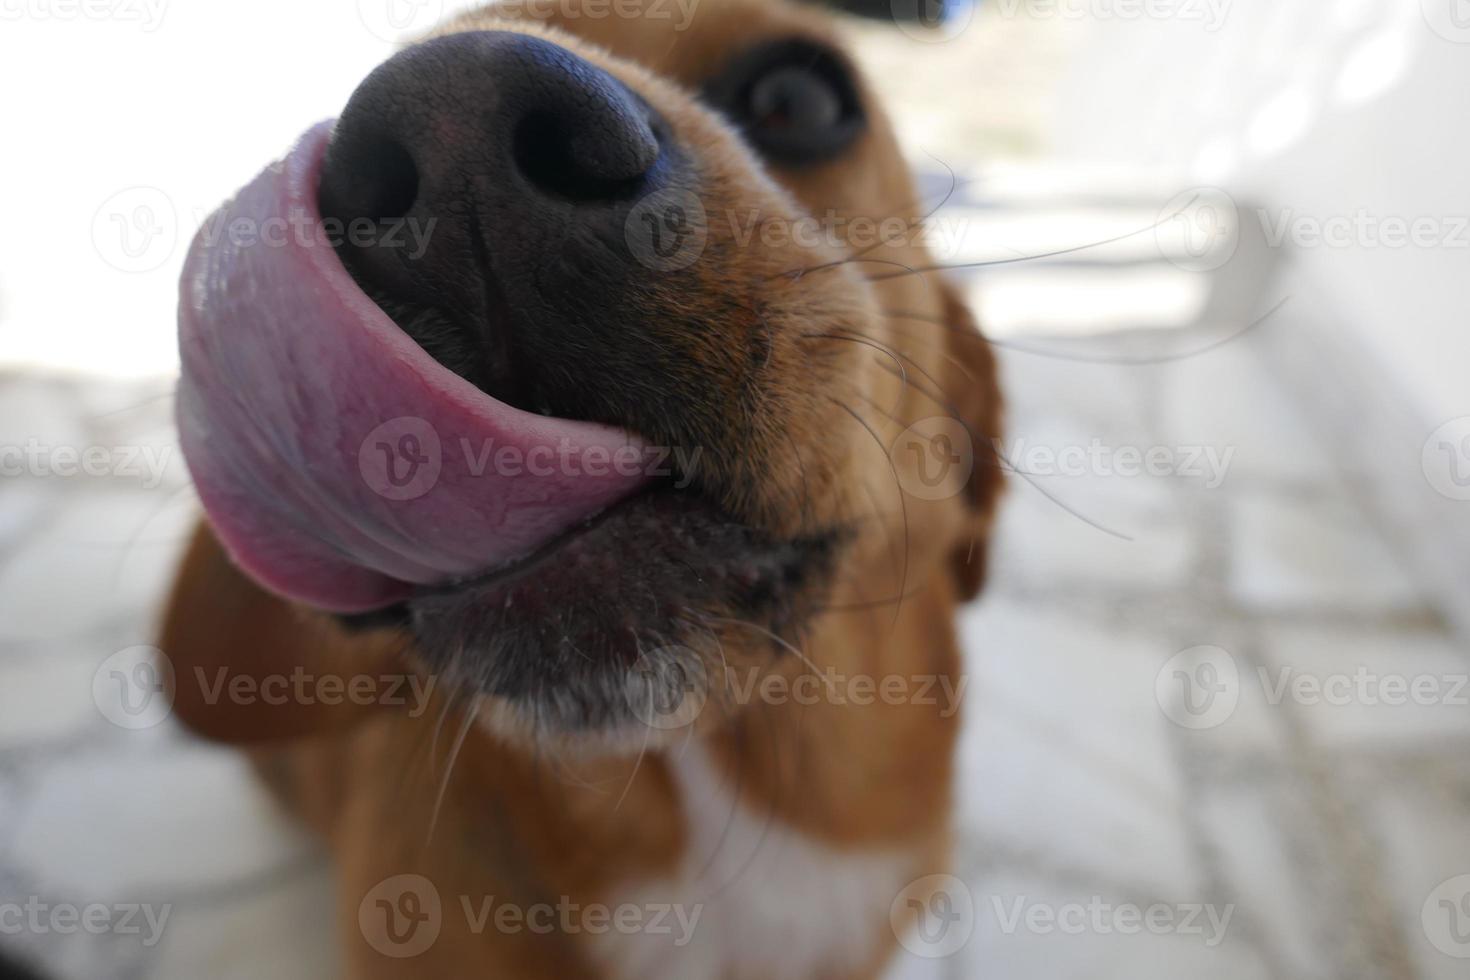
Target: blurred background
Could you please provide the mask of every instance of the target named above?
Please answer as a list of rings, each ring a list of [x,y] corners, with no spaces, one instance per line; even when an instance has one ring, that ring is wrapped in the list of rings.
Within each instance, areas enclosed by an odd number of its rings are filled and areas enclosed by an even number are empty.
[[[1019,471],[1003,513],[991,588],[963,621],[969,663],[956,888],[963,937],[942,955],[908,941],[896,977],[1462,978],[1470,974],[1470,186],[1470,3],[1465,0],[851,0],[845,31],[892,114],[934,214],[932,249],[958,276],[1000,354],[1011,411],[1005,453]],[[322,855],[272,808],[235,755],[191,741],[162,714],[119,712],[105,679],[151,641],[160,597],[197,507],[171,434],[176,279],[187,241],[211,211],[310,124],[336,113],[365,72],[457,5],[444,0],[206,3],[196,0],[3,0],[0,15],[5,220],[0,235],[0,942],[64,977],[320,977],[332,973],[330,884]],[[27,925],[26,907],[104,907],[99,929]],[[1126,909],[1172,911],[1168,928],[1127,928]],[[158,928],[124,918],[127,907],[170,910]]]

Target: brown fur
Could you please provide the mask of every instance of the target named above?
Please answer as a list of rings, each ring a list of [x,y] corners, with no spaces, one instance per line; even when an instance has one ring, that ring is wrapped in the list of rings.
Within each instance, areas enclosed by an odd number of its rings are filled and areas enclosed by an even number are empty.
[[[806,213],[915,218],[923,216],[896,142],[871,90],[862,93],[871,124],[857,145],[833,163],[795,174],[763,167],[684,91],[754,40],[799,35],[836,41],[824,16],[766,0],[708,0],[683,35],[670,22],[610,17],[514,26],[552,38],[621,78],[658,108],[707,171],[711,245],[724,261],[695,266],[699,287],[681,286],[662,301],[723,325],[718,344],[669,336],[680,358],[662,368],[690,392],[711,391],[695,432],[656,433],[716,446],[731,507],[774,533],[792,533],[813,518],[861,520],[800,643],[806,662],[851,676],[960,676],[952,613],[982,586],[985,541],[1001,481],[993,446],[1001,422],[994,363],[963,305],[936,273],[896,274],[934,264],[919,246],[898,240],[845,264],[842,250],[732,245],[723,211],[793,217]],[[416,670],[413,650],[396,632],[351,632],[264,592],[232,567],[207,528],[200,529],[179,573],[160,644],[178,669],[177,711],[187,724],[211,738],[250,744],[263,772],[287,802],[327,838],[339,866],[341,935],[350,977],[605,976],[610,968],[584,935],[469,932],[448,909],[439,941],[413,960],[385,958],[365,943],[356,918],[360,899],[385,878],[410,872],[428,876],[444,897],[491,894],[523,905],[563,897],[602,902],[627,883],[658,880],[676,869],[686,846],[686,810],[663,747],[648,752],[598,751],[496,724],[497,706],[484,704],[480,724],[469,724],[463,692],[438,689],[432,709],[415,718],[391,707],[243,706],[203,698],[196,670],[265,676],[303,665],[318,676]],[[741,807],[843,852],[908,854],[913,878],[946,870],[955,717],[929,704],[729,704],[716,683],[696,736],[740,791]],[[975,468],[965,493],[935,502],[905,494],[887,448],[908,424],[930,416],[957,416],[974,436]],[[720,632],[720,663],[794,675],[810,668],[798,657],[772,658],[769,637],[734,624]],[[877,952],[859,975],[878,973],[894,939],[881,915],[870,924]],[[490,11],[460,17],[439,32],[509,26]],[[741,353],[761,330],[769,350],[757,379]],[[756,387],[761,410],[741,419],[719,409]],[[753,292],[750,304],[733,307],[727,297]]]

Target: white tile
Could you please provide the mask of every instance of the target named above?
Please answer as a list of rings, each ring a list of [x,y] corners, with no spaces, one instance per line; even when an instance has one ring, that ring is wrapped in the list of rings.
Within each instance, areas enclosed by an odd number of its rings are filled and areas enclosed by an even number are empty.
[[[1066,589],[1081,586],[1108,591],[1143,591],[1183,587],[1197,554],[1194,533],[1175,504],[1169,488],[1149,477],[1034,478],[1034,484],[1012,475],[1010,491],[1002,503],[994,543],[995,580],[1002,589],[1013,583],[1027,588]]]
[[[1170,442],[1233,447],[1235,451],[1226,485],[1233,486],[1233,478],[1287,480],[1323,485],[1332,483],[1333,469],[1328,450],[1271,375],[1248,336],[1196,355],[1165,363],[1156,367],[1161,388],[1161,424]]]
[[[6,860],[73,901],[144,901],[190,889],[218,886],[278,869],[310,851],[309,841],[272,801],[241,755],[231,750],[190,746],[161,751],[93,756],[61,764],[39,776],[7,849]]]
[[[1169,724],[1155,699],[1155,674],[1171,652],[1159,638],[1102,632],[1088,623],[1062,620],[1054,611],[1030,609],[991,599],[966,612],[961,623],[970,677],[959,765],[961,830],[985,846],[1043,855],[1047,860],[1116,880],[1143,883],[1164,896],[1193,891],[1198,871],[1182,821],[1186,800],[1170,743]]]
[[[1420,608],[1418,591],[1360,511],[1342,499],[1302,500],[1288,496],[1254,493],[1241,496],[1234,501],[1229,583],[1233,596],[1246,607],[1265,612],[1298,609],[1334,609],[1387,612]]]
[[[1382,897],[1396,919],[1423,980],[1463,980],[1470,971],[1470,941],[1449,946],[1461,956],[1452,956],[1434,945],[1426,928],[1426,916],[1432,926],[1441,927],[1451,911],[1430,900],[1440,885],[1449,880],[1470,873],[1470,835],[1466,831],[1465,800],[1470,787],[1462,784],[1455,791],[1448,788],[1414,787],[1378,794],[1372,804],[1372,821],[1384,848],[1381,865],[1388,892]],[[1463,903],[1457,912],[1462,930],[1466,927]],[[1469,884],[1454,896],[1458,902],[1470,893]]]
[[[1045,428],[1059,424],[1082,429],[1087,437],[1095,436],[1112,443],[1146,441],[1151,437],[1147,425],[1147,407],[1142,393],[1147,370],[1131,366],[1093,363],[1072,357],[1010,348],[998,340],[995,347],[1000,371],[1000,384],[1006,400],[1006,441],[1035,437]],[[1042,349],[1042,341],[1025,341],[1029,345]]]
[[[113,616],[149,617],[161,599],[193,523],[195,506],[188,496],[152,493],[130,488],[99,487],[72,499],[66,510],[39,535],[29,538],[0,568],[0,639],[15,642],[50,642],[80,634]]]
[[[1318,943],[1324,929],[1331,929],[1329,912],[1300,879],[1298,857],[1283,834],[1282,817],[1274,801],[1257,788],[1214,787],[1200,799],[1199,821],[1217,849],[1240,924],[1260,933],[1295,980],[1330,980],[1334,963]]]
[[[76,409],[75,400],[68,385],[50,379],[32,378],[14,374],[0,375],[0,445],[27,447],[32,441],[45,446],[80,446],[86,444],[86,430]]]
[[[57,739],[97,726],[101,720],[92,697],[92,682],[97,664],[93,659],[70,652],[52,651],[0,662],[0,750]]]
[[[69,499],[57,493],[57,488],[42,481],[19,477],[0,477],[0,548],[9,553],[29,536],[43,534],[46,519]]]
[[[1328,746],[1372,749],[1439,748],[1448,743],[1470,746],[1470,653],[1456,646],[1451,637],[1437,632],[1357,630],[1281,626],[1268,628],[1264,636],[1265,674],[1254,679],[1269,701],[1282,701],[1274,710],[1291,710],[1304,720],[1315,738]]]

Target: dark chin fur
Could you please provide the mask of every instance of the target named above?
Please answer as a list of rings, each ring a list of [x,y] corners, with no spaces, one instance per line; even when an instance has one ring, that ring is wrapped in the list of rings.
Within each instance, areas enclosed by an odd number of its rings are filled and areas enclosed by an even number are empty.
[[[782,646],[761,631],[790,636],[811,613],[831,570],[840,537],[836,532],[779,543],[730,518],[699,494],[657,488],[632,499],[514,568],[409,599],[406,616],[419,654],[429,668],[466,689],[501,698],[545,730],[568,733],[617,730],[638,719],[644,706],[633,702],[650,692],[630,680],[635,673],[646,683],[650,658],[655,659],[656,677],[678,676],[677,659],[698,658],[701,675],[720,660],[720,636],[734,619],[754,625],[728,637],[746,648],[753,642],[779,654]]]

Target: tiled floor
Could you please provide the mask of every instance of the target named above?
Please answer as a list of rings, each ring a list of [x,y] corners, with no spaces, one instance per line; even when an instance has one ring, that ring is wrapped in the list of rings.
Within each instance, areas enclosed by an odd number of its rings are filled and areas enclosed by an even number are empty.
[[[1002,525],[992,589],[963,616],[970,665],[957,874],[969,891],[968,940],[946,960],[905,959],[896,975],[1028,980],[1035,977],[1463,978],[1470,946],[1459,927],[1470,870],[1470,711],[1458,686],[1470,667],[1466,648],[1452,639],[1333,470],[1331,448],[1317,445],[1246,339],[1188,360],[1129,366],[1003,349],[1012,420],[1008,454],[1028,475],[1014,480]],[[93,680],[106,657],[150,639],[158,595],[194,509],[181,461],[170,450],[166,385],[138,387],[11,376],[0,385],[0,444],[144,448],[163,464],[160,475],[111,457],[124,476],[5,477],[0,501],[0,902],[108,906],[113,926],[96,933],[25,929],[0,940],[41,957],[61,977],[321,977],[331,974],[329,887],[321,855],[273,810],[234,755],[192,743],[167,723],[134,731],[108,721],[94,702]],[[1101,463],[1084,475],[1046,475],[1026,449],[1090,446],[1234,451],[1221,473],[1128,477]],[[1294,686],[1301,677],[1348,682],[1360,674],[1432,685],[1427,703],[1392,705],[1389,686],[1329,688],[1316,698]],[[172,907],[156,945],[120,925],[130,903]],[[1090,354],[1146,352],[1159,335],[1119,334],[1096,340]]]

